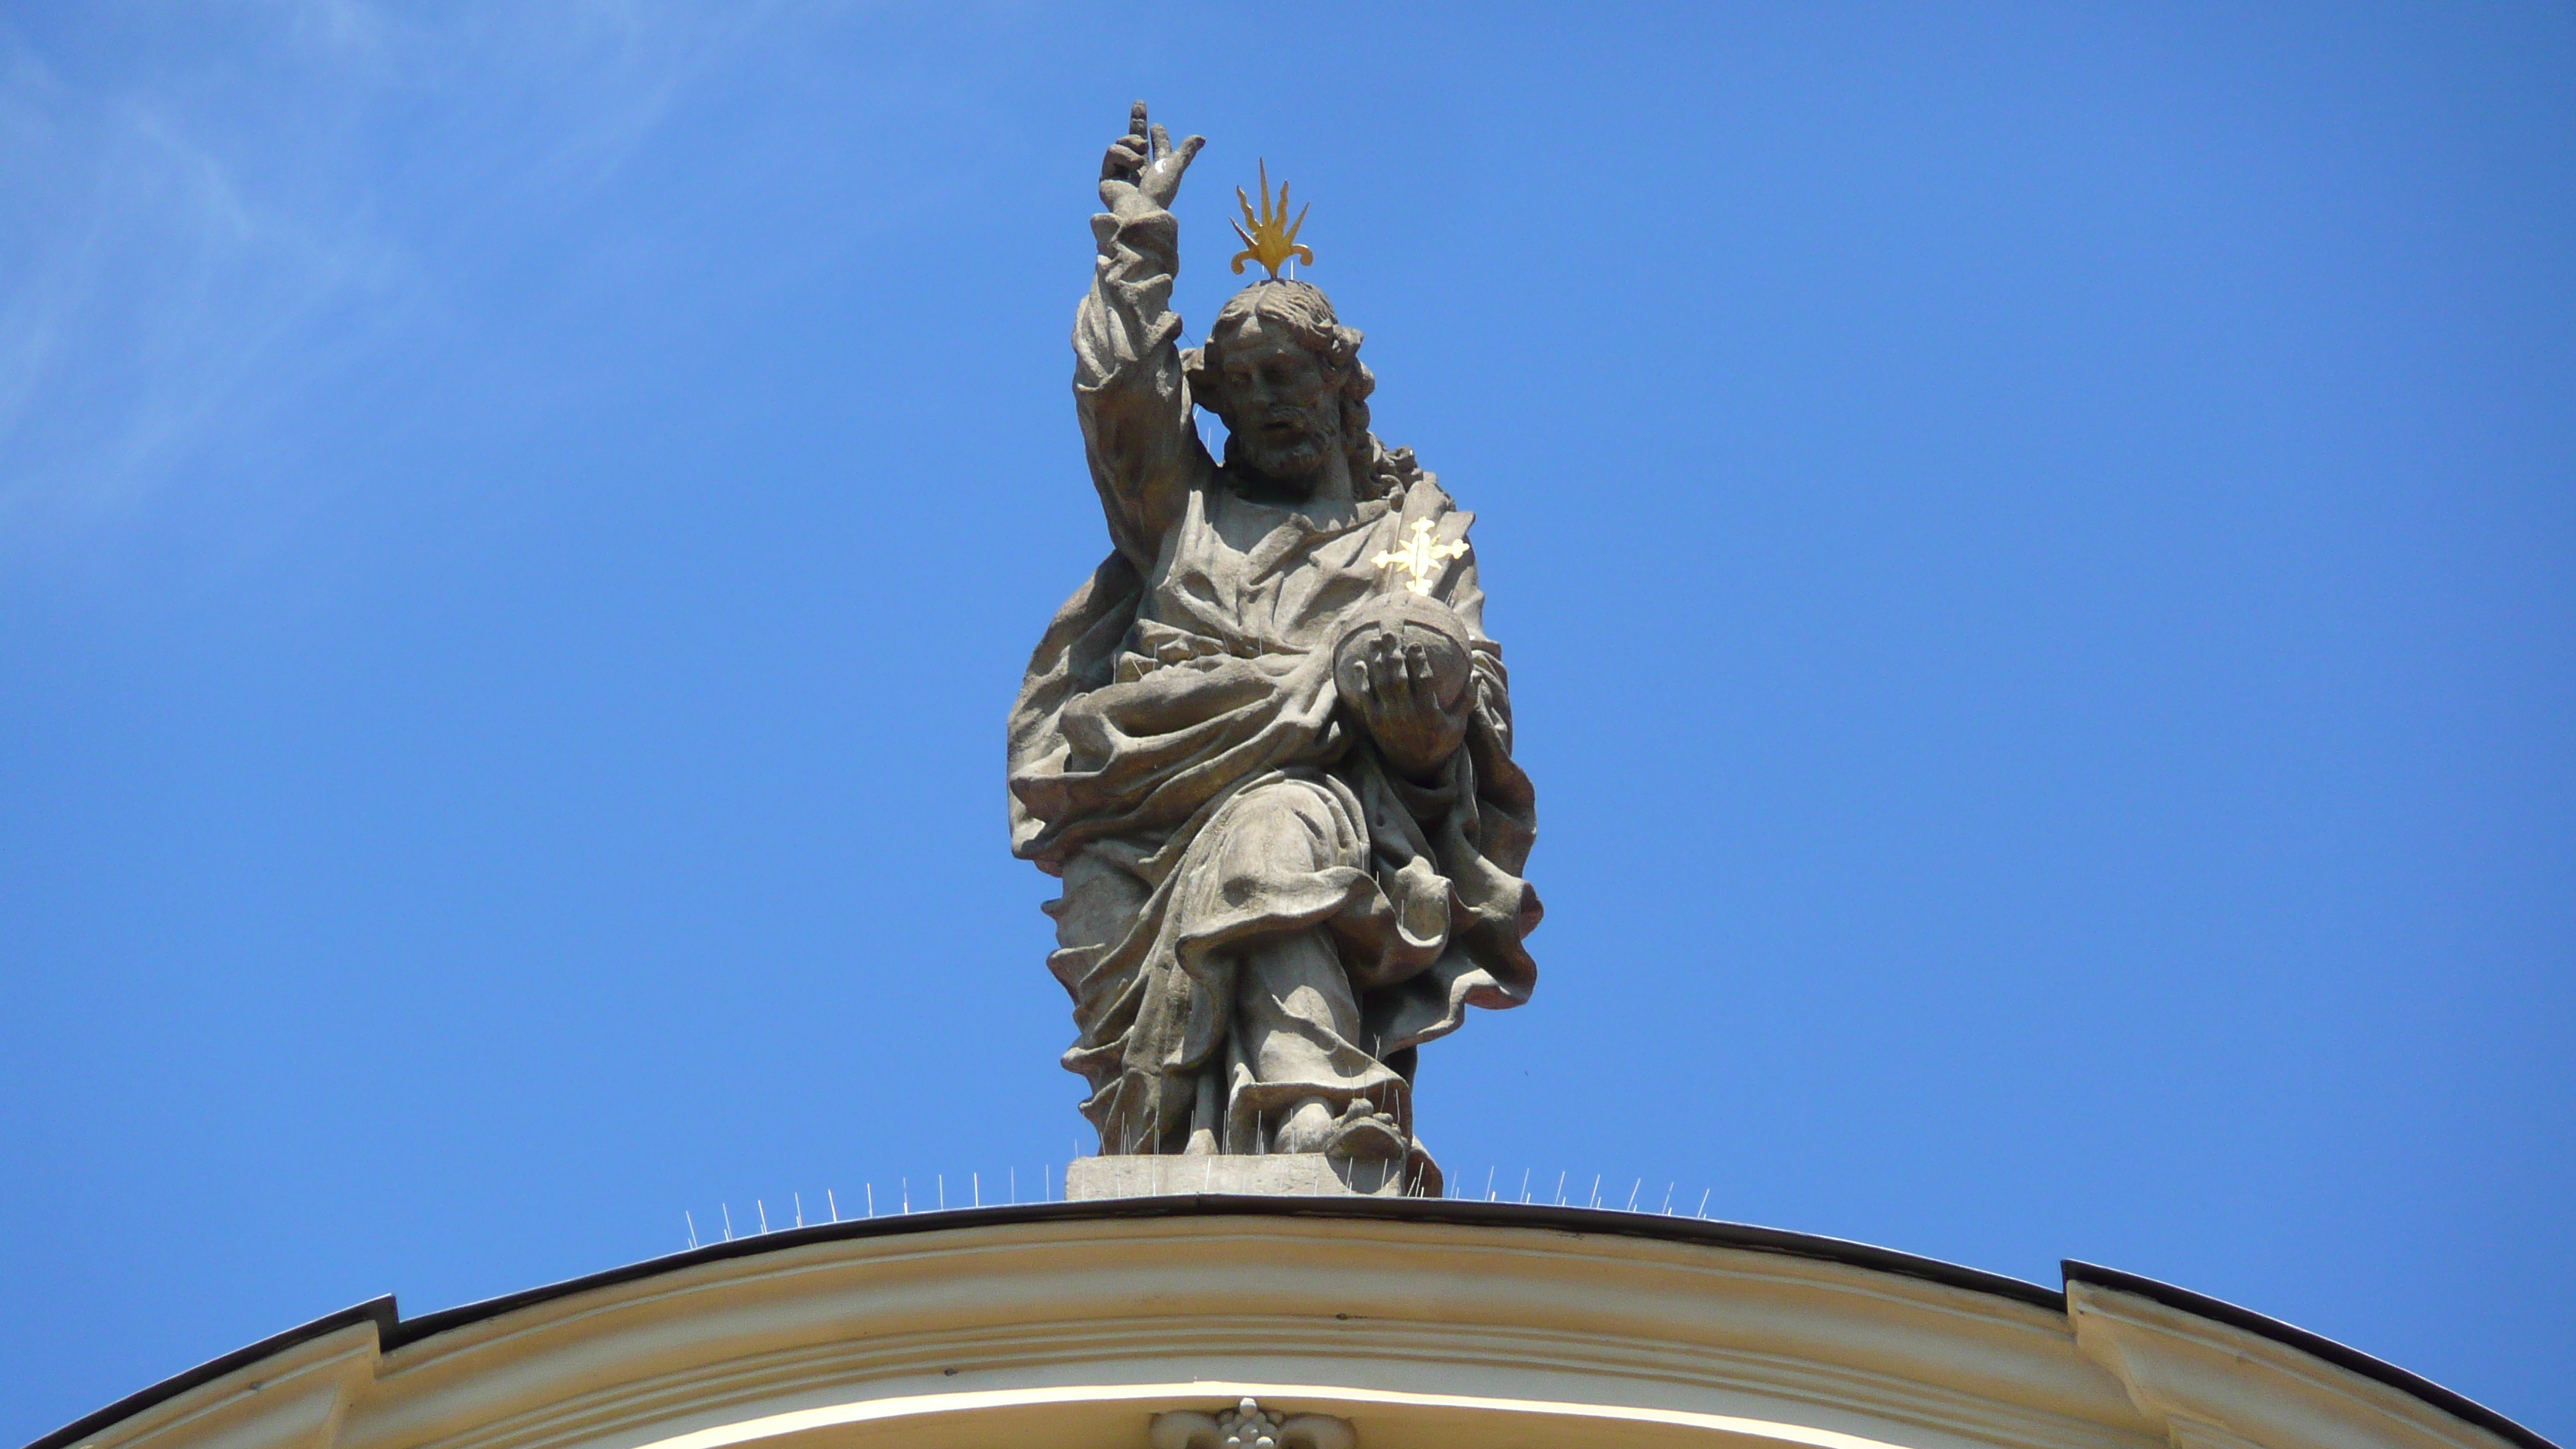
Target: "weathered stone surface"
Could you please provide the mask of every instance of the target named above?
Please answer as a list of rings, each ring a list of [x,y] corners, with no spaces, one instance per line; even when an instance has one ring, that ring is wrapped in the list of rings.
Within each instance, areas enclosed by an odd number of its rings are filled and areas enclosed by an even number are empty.
[[[1405,449],[1388,449],[1369,429],[1373,377],[1324,293],[1304,281],[1257,281],[1222,307],[1204,347],[1184,350],[1171,300],[1179,231],[1169,208],[1202,138],[1173,145],[1140,104],[1103,161],[1095,279],[1076,316],[1074,399],[1113,551],[1059,613],[1035,652],[1009,723],[1009,785],[1014,851],[1063,880],[1051,968],[1073,998],[1077,1038],[1063,1062],[1091,1087],[1083,1107],[1107,1156],[1325,1155],[1341,1163],[1385,1163],[1412,1190],[1438,1193],[1441,1175],[1413,1128],[1417,1047],[1460,1026],[1468,1006],[1510,1007],[1528,999],[1537,971],[1522,943],[1541,917],[1537,896],[1520,874],[1535,835],[1534,790],[1511,758],[1511,709],[1500,647],[1486,633],[1471,519]],[[1204,407],[1227,427],[1222,460],[1209,455],[1195,422]]]
[[[1256,1155],[1123,1155],[1080,1158],[1069,1166],[1064,1180],[1067,1200],[1080,1200],[1207,1193],[1279,1196],[1401,1196],[1410,1188],[1399,1162],[1350,1160],[1319,1153]]]

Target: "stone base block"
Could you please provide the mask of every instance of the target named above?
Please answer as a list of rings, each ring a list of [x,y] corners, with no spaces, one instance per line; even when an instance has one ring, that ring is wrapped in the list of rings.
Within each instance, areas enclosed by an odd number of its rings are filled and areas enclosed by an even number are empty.
[[[1087,1157],[1075,1160],[1064,1174],[1067,1200],[1090,1200],[1158,1195],[1217,1194],[1297,1196],[1403,1196],[1401,1162],[1352,1162],[1317,1154],[1278,1154],[1270,1155],[1136,1155]]]

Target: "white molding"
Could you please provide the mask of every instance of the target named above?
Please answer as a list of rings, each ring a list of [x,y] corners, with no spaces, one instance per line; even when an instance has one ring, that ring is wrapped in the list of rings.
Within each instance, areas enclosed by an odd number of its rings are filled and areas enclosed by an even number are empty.
[[[1055,1449],[1145,1449],[1152,1414],[1213,1411],[1254,1396],[1266,1407],[1351,1419],[1363,1449],[1491,1449],[1575,1441],[1597,1449],[2304,1449],[2511,1449],[2429,1403],[2265,1337],[2089,1283],[2069,1287],[2073,1316],[2018,1297],[1788,1251],[1530,1225],[1287,1213],[1002,1220],[792,1243],[590,1286],[455,1325],[380,1354],[372,1320],[270,1354],[89,1435],[70,1449],[974,1449],[1025,1438]]]
[[[333,1449],[349,1405],[372,1387],[378,1359],[375,1325],[364,1322],[335,1331],[270,1355],[77,1441],[78,1449]]]
[[[2173,1449],[2512,1449],[2505,1440],[2409,1394],[2266,1337],[2119,1290],[2077,1281],[2068,1287],[2070,1313],[2081,1349],[2118,1375],[2142,1416],[2166,1435]]]

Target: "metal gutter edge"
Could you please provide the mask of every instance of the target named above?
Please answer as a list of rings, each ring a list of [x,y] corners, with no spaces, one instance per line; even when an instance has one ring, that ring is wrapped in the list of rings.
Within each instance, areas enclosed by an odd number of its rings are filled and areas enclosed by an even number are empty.
[[[2005,1297],[2062,1313],[2063,1292],[2034,1283],[1845,1240],[1724,1222],[1595,1209],[1449,1199],[1283,1197],[1168,1193],[1158,1196],[943,1210],[812,1225],[737,1238],[400,1322],[386,1333],[383,1346],[388,1352],[450,1329],[565,1296],[741,1256],[833,1241],[1015,1223],[1229,1216],[1397,1220],[1544,1230],[1696,1243],[1836,1262]]]
[[[282,1332],[156,1383],[32,1442],[25,1449],[67,1449],[104,1428],[268,1356],[364,1321],[375,1324],[380,1352],[389,1352],[446,1331],[557,1299],[720,1261],[828,1242],[1011,1224],[1198,1217],[1285,1217],[1426,1222],[1679,1242],[1832,1262],[2004,1298],[2061,1313],[2068,1311],[2066,1293],[2026,1281],[1852,1241],[1735,1223],[1588,1208],[1450,1199],[1304,1198],[1176,1194],[1146,1197],[953,1209],[817,1224],[742,1237],[404,1320],[388,1294]],[[2464,1396],[2347,1346],[2232,1304],[2114,1269],[2068,1260],[2061,1265],[2065,1280],[2136,1294],[2162,1305],[2265,1337],[2398,1390],[2526,1449],[2559,1449],[2547,1439]]]
[[[1018,1223],[1208,1216],[1270,1216],[1410,1220],[1691,1242],[1835,1262],[2000,1296],[2062,1313],[2063,1294],[2038,1284],[1845,1240],[1710,1220],[1572,1207],[1444,1199],[1294,1198],[1218,1195],[1165,1196],[966,1208],[847,1220],[749,1235],[405,1320],[389,1294],[281,1333],[149,1386],[30,1443],[25,1449],[67,1449],[93,1433],[269,1355],[363,1320],[376,1323],[380,1351],[389,1352],[458,1327],[563,1297],[729,1259],[825,1242]]]
[[[145,1388],[33,1441],[26,1449],[63,1449],[98,1431],[262,1359],[362,1322],[374,1322],[380,1342],[399,1320],[393,1295],[385,1295],[335,1312],[225,1354]]]
[[[2169,1308],[2257,1335],[2400,1391],[2464,1421],[2484,1429],[2524,1449],[2559,1449],[2555,1444],[2531,1430],[2469,1398],[2397,1366],[2323,1336],[2224,1301],[2130,1273],[2068,1259],[2061,1266],[2065,1281],[2130,1293]]]

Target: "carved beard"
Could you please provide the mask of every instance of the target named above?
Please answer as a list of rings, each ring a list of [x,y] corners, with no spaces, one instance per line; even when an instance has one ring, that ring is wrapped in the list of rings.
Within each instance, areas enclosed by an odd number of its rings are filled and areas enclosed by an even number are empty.
[[[1321,482],[1338,441],[1333,429],[1319,432],[1303,418],[1295,431],[1229,428],[1225,457],[1229,467],[1247,470],[1266,481],[1303,493],[1310,492]]]

